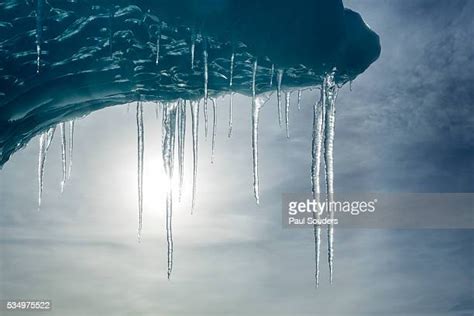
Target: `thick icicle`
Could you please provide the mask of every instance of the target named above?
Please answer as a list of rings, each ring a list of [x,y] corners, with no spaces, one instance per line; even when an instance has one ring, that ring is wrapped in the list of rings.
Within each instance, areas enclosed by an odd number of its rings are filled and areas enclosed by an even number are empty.
[[[193,213],[195,205],[195,201],[197,188],[197,179],[198,157],[198,142],[199,120],[199,102],[195,101],[191,101],[192,123],[192,131],[193,153],[193,172],[192,195],[192,204],[191,213]]]
[[[138,240],[141,240],[142,227],[143,203],[143,184],[144,150],[144,133],[143,110],[143,104],[139,101],[137,102],[136,113],[137,135],[137,153],[138,167],[137,171],[138,189],[138,209],[139,213],[138,230]]]
[[[260,102],[260,100],[257,100],[256,93],[256,76],[258,64],[256,58],[253,65],[252,82],[252,147],[253,169],[253,186],[254,196],[257,204],[259,204],[260,199],[259,194],[259,184],[258,161],[258,129],[259,113],[262,106],[264,102]]]
[[[63,192],[67,177],[67,165],[66,142],[66,133],[65,124],[66,123],[62,122],[58,125],[60,125],[61,139],[61,148],[62,168],[62,174],[61,189],[61,193]]]
[[[174,162],[176,123],[177,105],[172,103],[167,105],[163,110],[163,123],[162,142],[163,140],[162,149],[162,156],[164,167],[164,169],[168,179],[168,184],[166,202],[166,222],[167,244],[167,250],[168,266],[167,275],[170,279],[173,263],[173,248],[172,225],[173,195],[172,183],[174,166]]]
[[[75,122],[76,121],[72,120],[70,121],[69,122],[69,135],[68,144],[69,152],[68,150],[69,162],[67,178],[69,179],[71,177],[73,161],[73,152],[74,138],[74,134]]]
[[[298,89],[297,96],[297,109],[300,110],[301,110],[301,106],[302,90],[300,89]]]
[[[41,133],[39,140],[39,144],[38,171],[38,183],[39,187],[38,194],[38,211],[41,207],[43,187],[44,171],[47,153],[48,150],[52,142],[53,137],[55,132],[56,126],[50,128],[45,132]]]
[[[282,123],[281,106],[281,89],[283,74],[283,70],[279,69],[277,72],[277,103],[278,115],[278,119],[280,127],[281,127]]]
[[[252,142],[253,174],[253,184],[254,196],[258,206],[260,200],[259,191],[259,182],[258,159],[258,132],[259,114],[261,109],[271,96],[267,94],[265,95],[261,95],[257,97],[253,98],[252,107]]]
[[[42,36],[43,30],[43,12],[44,0],[37,0],[36,17],[36,41],[37,61],[36,59],[37,67],[37,73],[40,73],[41,55]]]
[[[325,76],[325,86],[323,90],[326,101],[325,120],[324,156],[326,175],[326,187],[328,206],[334,201],[334,167],[333,152],[335,128],[335,103],[337,95],[337,86],[334,80],[334,72],[333,72]],[[333,245],[334,235],[334,227],[332,223],[328,226],[328,252],[329,276],[330,284],[333,280],[333,267],[334,249]],[[330,212],[331,221],[334,216],[333,212]]]
[[[213,97],[211,100],[213,105],[213,125],[212,136],[211,155],[211,163],[214,163],[215,147],[216,136],[217,122],[217,108],[216,101]]]
[[[229,124],[228,137],[229,139],[232,135],[233,123],[233,99],[234,93],[232,92],[230,93],[229,114]]]
[[[170,103],[165,108],[163,112],[164,116],[163,121],[163,133],[162,156],[164,165],[164,169],[168,179],[168,184],[166,202],[166,222],[167,244],[168,252],[167,250],[168,266],[167,275],[169,280],[172,271],[173,263],[173,247],[172,224],[173,200],[173,194],[172,183],[173,177],[175,144],[176,122],[176,117],[177,107],[176,103]]]
[[[178,150],[179,186],[179,200],[181,200],[182,190],[184,178],[184,169],[185,147],[185,142],[186,120],[186,100],[180,100],[178,104]]]
[[[291,93],[290,91],[286,91],[285,94],[285,119],[286,135],[288,139],[290,137],[289,130],[289,121],[290,103],[290,99]]]
[[[321,100],[313,105],[313,121],[312,144],[312,155],[311,174],[312,194],[314,199],[318,202],[320,202],[320,196],[321,192],[320,187],[320,180],[321,160],[323,140],[323,136],[324,126],[323,122],[324,118],[324,110],[325,98],[324,93],[321,93]],[[319,287],[320,271],[320,263],[321,241],[321,225],[315,223],[313,226],[315,242],[315,275],[316,287]],[[318,220],[320,217],[319,213],[316,214]]]
[[[269,84],[271,88],[273,85],[274,69],[274,64],[272,64],[270,72],[270,82]]]

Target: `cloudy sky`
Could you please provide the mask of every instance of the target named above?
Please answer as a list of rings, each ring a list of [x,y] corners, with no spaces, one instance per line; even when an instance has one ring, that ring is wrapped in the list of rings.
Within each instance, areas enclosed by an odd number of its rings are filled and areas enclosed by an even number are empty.
[[[316,93],[307,91],[303,96],[303,107],[300,112],[293,107],[290,118],[291,139],[286,139],[277,122],[276,102],[273,98],[262,110],[260,133],[261,205],[256,207],[252,194],[250,131],[250,99],[236,97],[233,138],[226,137],[227,99],[219,100],[216,163],[210,164],[211,141],[201,134],[197,211],[190,216],[190,152],[187,153],[186,184],[182,202],[176,205],[174,218],[175,264],[171,280],[166,279],[166,247],[163,191],[164,182],[159,151],[160,125],[154,114],[154,105],[145,106],[145,198],[143,242],[137,243],[136,133],[134,107],[128,113],[126,105],[102,110],[78,121],[76,127],[73,174],[62,196],[59,189],[61,174],[60,148],[57,137],[50,148],[46,169],[43,209],[37,213],[37,138],[15,155],[0,172],[0,298],[51,299],[53,303],[52,315],[207,315],[211,314],[248,315],[473,315],[474,235],[473,230],[335,230],[335,282],[329,286],[327,266],[323,263],[321,287],[314,290],[312,230],[284,230],[281,224],[281,193],[309,190],[312,105],[317,98]],[[338,99],[335,153],[335,186],[338,191],[397,192],[473,192],[474,94],[473,29],[474,2],[469,0],[435,1],[345,0],[346,6],[360,12],[366,21],[381,36],[382,52],[381,58],[353,83],[353,91],[343,88]]]

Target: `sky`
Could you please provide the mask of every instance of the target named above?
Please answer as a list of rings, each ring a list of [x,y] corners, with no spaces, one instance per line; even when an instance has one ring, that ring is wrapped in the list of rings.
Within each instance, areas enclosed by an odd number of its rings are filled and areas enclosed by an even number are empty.
[[[190,215],[191,138],[187,138],[185,185],[182,201],[175,206],[173,223],[175,248],[174,268],[171,280],[166,279],[165,210],[163,188],[165,184],[160,157],[160,120],[156,119],[153,104],[145,104],[145,159],[144,227],[142,243],[137,242],[136,128],[134,106],[128,111],[126,105],[100,110],[76,122],[73,174],[60,195],[61,164],[59,138],[55,138],[48,154],[42,210],[37,212],[37,137],[22,151],[16,153],[0,172],[0,298],[52,299],[52,315],[338,315],[472,315],[474,310],[474,234],[472,230],[427,230],[335,229],[335,277],[333,285],[329,285],[324,242],[320,289],[314,289],[314,247],[311,229],[286,230],[281,223],[281,193],[310,190],[312,106],[317,99],[317,92],[304,91],[301,111],[296,110],[294,94],[290,118],[290,140],[278,125],[275,97],[262,108],[260,127],[260,206],[255,205],[252,193],[250,130],[250,98],[237,95],[234,106],[234,134],[227,139],[227,98],[218,100],[217,146],[214,165],[210,163],[211,141],[205,139],[201,122],[197,206],[195,214]],[[377,192],[473,192],[474,97],[473,26],[474,1],[437,1],[433,0],[389,1],[345,1],[345,6],[358,11],[381,38],[382,52],[379,59],[352,83],[352,92],[345,86],[338,96],[335,149],[335,188],[340,191]]]

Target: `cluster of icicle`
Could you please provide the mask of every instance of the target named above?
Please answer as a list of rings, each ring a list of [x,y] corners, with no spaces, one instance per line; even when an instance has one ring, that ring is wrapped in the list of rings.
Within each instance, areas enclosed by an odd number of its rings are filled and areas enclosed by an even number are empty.
[[[179,195],[180,199],[183,182],[186,121],[186,109],[189,105],[191,112],[193,173],[191,214],[195,208],[197,184],[199,113],[201,103],[203,103],[205,132],[206,138],[208,133],[208,101],[211,100],[213,107],[212,151],[211,163],[214,159],[217,119],[217,106],[215,98],[210,98],[208,90],[208,63],[207,42],[204,36],[203,62],[204,66],[203,79],[204,96],[202,100],[179,100],[161,105],[162,117],[162,157],[164,169],[169,182],[166,197],[166,218],[168,278],[171,274],[173,266],[173,241],[172,230],[173,196],[172,183],[174,174],[176,139],[177,146],[179,184]],[[338,88],[332,71],[324,76],[319,101],[315,103],[313,110],[312,161],[311,172],[312,192],[315,199],[320,199],[321,189],[320,181],[321,165],[325,166],[326,191],[328,203],[334,200],[333,167],[333,151],[335,120],[335,104]],[[258,161],[258,135],[259,113],[270,97],[270,93],[258,94],[256,84],[258,62],[256,58],[253,62],[251,96],[252,94],[252,124],[253,190],[256,203],[260,203]],[[136,109],[138,165],[138,240],[141,240],[143,215],[144,136],[143,102],[137,101]],[[61,179],[61,192],[71,174],[73,145],[74,121],[69,121],[69,141],[66,140],[66,126],[64,122],[58,124],[61,133],[62,181]],[[39,185],[38,210],[41,206],[44,171],[46,156],[57,127],[51,127],[40,135],[40,142],[38,172]],[[289,127],[290,100],[292,91],[282,91],[284,69],[276,69],[278,123],[282,126],[282,93],[285,94],[284,118],[286,130],[286,136],[290,138]],[[314,225],[316,273],[315,271],[316,286],[319,285],[320,249],[321,241],[321,225]],[[334,226],[328,225],[328,246],[329,278],[331,284],[333,277],[333,259],[334,255],[333,240]],[[38,1],[37,25],[38,72],[40,67],[41,41],[41,12],[42,0]],[[232,136],[233,116],[233,100],[234,92],[230,92],[228,137]],[[234,53],[230,58],[229,91],[233,89]],[[195,34],[193,33],[191,44],[191,68],[194,68],[195,50]],[[276,68],[272,65],[268,83],[272,87]],[[297,106],[300,110],[302,89],[297,89]],[[159,39],[157,45],[156,65],[159,63]],[[69,168],[66,167],[69,159]]]
[[[69,131],[66,133],[66,123],[62,122],[55,126],[51,127],[41,134],[39,138],[38,174],[38,210],[40,210],[42,201],[43,184],[45,164],[48,151],[54,137],[58,125],[59,126],[61,137],[61,150],[62,172],[62,178],[60,183],[61,191],[63,193],[66,182],[71,177],[73,159],[72,161],[73,154],[74,124],[75,124],[74,120],[68,121]]]
[[[205,135],[208,136],[208,101],[211,100],[213,106],[211,164],[214,160],[215,144],[217,121],[217,100],[209,97],[207,91],[207,84],[208,76],[206,72],[207,54],[204,50],[203,57],[205,63],[204,84],[204,98],[200,100],[184,100],[180,99],[175,102],[160,103],[162,115],[162,158],[166,175],[168,179],[168,185],[166,201],[166,221],[168,265],[168,279],[171,275],[173,264],[173,240],[172,233],[173,193],[171,184],[174,174],[176,137],[178,146],[177,152],[178,158],[179,196],[180,198],[183,182],[186,121],[186,107],[190,106],[192,125],[192,157],[193,161],[192,172],[192,201],[191,214],[195,207],[197,183],[199,117],[200,105],[203,105]],[[332,202],[334,198],[333,159],[333,150],[335,123],[335,104],[338,88],[334,79],[334,71],[326,75],[323,79],[319,101],[314,104],[313,132],[312,139],[312,157],[311,174],[312,190],[314,198],[319,200],[321,195],[320,172],[323,161],[325,167],[326,189],[328,202]],[[253,186],[254,195],[257,205],[260,201],[259,188],[258,155],[258,132],[259,114],[263,106],[270,98],[269,94],[257,95],[256,80],[258,65],[256,58],[253,63],[252,82],[252,130]],[[139,213],[138,236],[141,238],[143,205],[143,167],[144,147],[143,104],[137,101],[138,161],[138,177]],[[315,276],[317,287],[319,285],[320,248],[321,242],[321,225],[314,225],[316,268]],[[334,226],[328,225],[328,258],[331,284],[333,277],[333,259],[334,255],[333,240]],[[281,103],[283,70],[277,70],[277,95],[278,117],[282,118]],[[289,125],[290,95],[293,91],[285,91],[285,118],[286,134],[289,138]],[[228,136],[232,134],[232,118],[233,94],[230,94]],[[302,94],[302,89],[297,89],[297,106],[300,110]],[[232,74],[228,85],[232,86]],[[233,56],[231,56],[231,68],[233,64]],[[274,80],[272,73],[270,81]],[[232,67],[230,73],[233,73]]]
[[[311,172],[312,193],[314,198],[319,202],[321,195],[320,173],[322,162],[322,157],[324,154],[324,160],[326,184],[327,205],[331,205],[334,199],[334,164],[333,155],[335,128],[335,104],[338,92],[338,88],[334,80],[334,73],[330,73],[325,76],[321,87],[320,100],[314,104],[313,111],[312,157]],[[334,249],[333,245],[334,237],[334,228],[332,222],[334,213],[330,211],[331,222],[328,226],[328,250],[329,280],[331,284],[333,280],[333,267]],[[315,263],[316,269],[315,274],[316,286],[319,286],[320,268],[321,225],[315,223],[314,227],[315,245]]]

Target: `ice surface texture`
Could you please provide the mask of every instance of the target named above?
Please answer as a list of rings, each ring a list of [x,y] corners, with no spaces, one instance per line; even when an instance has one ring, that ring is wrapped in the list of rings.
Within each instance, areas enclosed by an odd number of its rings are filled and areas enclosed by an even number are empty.
[[[203,45],[207,42],[208,68],[207,92],[210,98],[232,92],[252,95],[253,61],[258,58],[255,86],[257,94],[275,89],[275,81],[269,77],[279,70],[285,71],[282,84],[284,88],[320,85],[324,74],[336,67],[336,81],[340,84],[352,80],[366,69],[380,54],[379,38],[364,22],[359,14],[344,8],[341,0],[295,0],[291,1],[255,0],[163,0],[143,1],[120,0],[114,1],[5,0],[0,3],[0,167],[4,164],[14,152],[25,144],[35,135],[60,122],[67,121],[105,107],[140,100],[172,101],[177,99],[196,100],[204,96],[204,65],[202,57]],[[196,51],[192,68],[191,61],[192,45]],[[233,72],[232,85],[229,84],[231,68]]]

